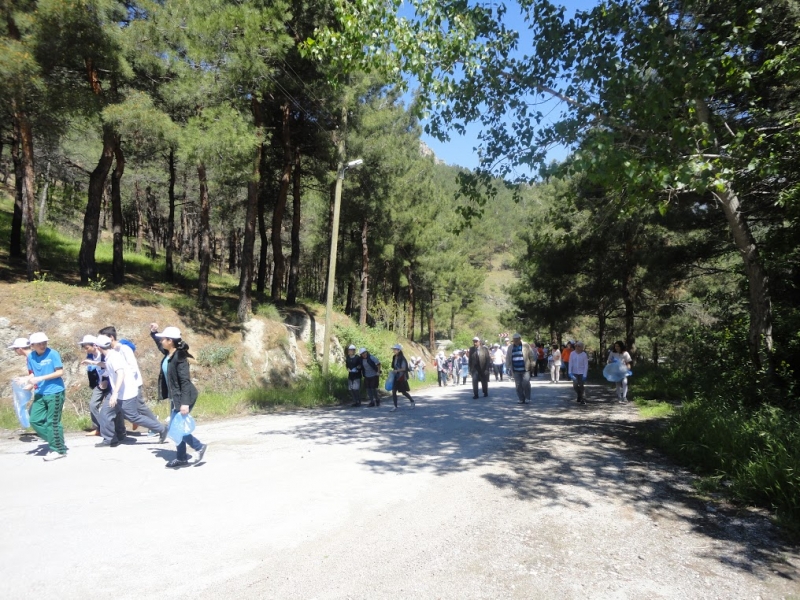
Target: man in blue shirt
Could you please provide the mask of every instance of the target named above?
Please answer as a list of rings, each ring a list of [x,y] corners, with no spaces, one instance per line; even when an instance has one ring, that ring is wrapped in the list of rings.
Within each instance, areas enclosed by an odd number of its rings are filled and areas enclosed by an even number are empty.
[[[27,365],[31,374],[26,379],[29,385],[35,386],[34,397],[30,412],[31,425],[38,435],[48,443],[50,451],[43,459],[48,462],[66,457],[67,448],[65,444],[61,419],[65,396],[65,388],[63,378],[63,364],[58,352],[47,347],[48,338],[42,331],[30,335],[30,343],[33,350],[28,356]]]

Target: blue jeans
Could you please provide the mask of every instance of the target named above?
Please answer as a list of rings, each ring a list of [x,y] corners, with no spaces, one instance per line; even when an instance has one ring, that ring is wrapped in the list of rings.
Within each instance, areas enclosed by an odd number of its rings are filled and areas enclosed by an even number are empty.
[[[199,451],[203,445],[199,440],[189,433],[188,435],[183,436],[182,442],[177,445],[177,459],[183,461],[189,460],[186,449],[187,444],[196,451]],[[171,421],[181,411],[173,409],[171,412]]]

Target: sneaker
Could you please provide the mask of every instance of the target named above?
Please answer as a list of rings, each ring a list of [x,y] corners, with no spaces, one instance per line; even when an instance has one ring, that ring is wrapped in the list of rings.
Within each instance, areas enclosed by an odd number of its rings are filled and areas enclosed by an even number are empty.
[[[168,429],[165,425],[164,428],[160,434],[158,443],[163,444],[161,443],[165,443],[168,433]]]
[[[397,407],[394,407],[390,409],[390,412],[395,412],[397,409]]]
[[[414,400],[410,400],[411,407],[412,409],[415,408],[415,402]]]
[[[149,430],[147,434],[148,437],[154,437],[160,434],[154,430]]]
[[[110,442],[106,440],[104,440],[94,445],[94,447],[100,448],[101,447],[116,447],[121,443],[118,441],[114,441]]]
[[[379,407],[381,406],[381,403],[379,399],[377,402],[376,400],[376,406]]]
[[[622,404],[627,404],[628,402],[629,401],[625,398],[623,398],[618,401]]]
[[[478,397],[479,396],[475,395],[474,394],[473,399],[478,399]]]
[[[168,468],[177,468],[182,467],[188,465],[189,461],[185,460],[174,459],[166,463],[165,467]]]
[[[353,402],[352,404],[351,402],[351,407],[356,407],[361,406],[361,402]]]
[[[52,451],[43,457],[43,461],[49,462],[64,458],[66,458],[66,453],[59,453]]]
[[[197,464],[201,462],[202,462],[204,455],[207,449],[207,444],[204,444],[197,452],[197,456],[193,459],[192,464],[196,465]]]
[[[374,407],[376,406],[375,402],[371,402],[366,406],[370,407]]]

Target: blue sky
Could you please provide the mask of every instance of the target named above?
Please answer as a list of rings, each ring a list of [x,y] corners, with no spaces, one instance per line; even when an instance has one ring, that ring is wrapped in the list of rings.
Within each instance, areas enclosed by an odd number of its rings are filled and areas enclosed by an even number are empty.
[[[474,124],[467,128],[466,134],[462,136],[453,130],[450,141],[442,142],[426,134],[422,136],[423,141],[433,150],[437,157],[452,165],[457,165],[471,169],[478,166],[478,159],[474,149],[478,144],[479,124]],[[507,25],[520,31],[520,47],[523,53],[528,50],[531,39],[525,24],[520,15],[515,2],[508,2],[509,9],[506,17]],[[571,15],[577,10],[588,9],[598,4],[598,0],[567,0],[559,3],[567,8],[567,15]],[[551,160],[561,160],[567,155],[567,149],[563,147],[552,148],[549,156]],[[558,108],[552,113],[557,116]]]

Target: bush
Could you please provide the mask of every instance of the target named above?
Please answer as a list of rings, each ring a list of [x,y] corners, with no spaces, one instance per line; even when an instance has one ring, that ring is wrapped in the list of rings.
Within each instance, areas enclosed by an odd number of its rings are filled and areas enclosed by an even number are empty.
[[[800,524],[800,418],[778,407],[764,405],[752,411],[742,406],[732,410],[729,404],[699,398],[685,404],[672,420],[663,437],[664,445],[669,452],[702,473],[730,481],[731,492],[742,502],[771,507],[781,519]]]
[[[218,366],[229,362],[235,351],[233,347],[221,345],[213,345],[202,348],[198,351],[197,358],[198,363],[205,366]]]
[[[275,406],[296,406],[309,408],[319,406],[337,404],[348,399],[347,380],[345,369],[338,365],[331,365],[330,370],[327,376],[318,371],[312,373],[310,377],[302,379],[288,387],[271,387],[250,389],[245,395],[246,402],[254,409],[262,409]]]

